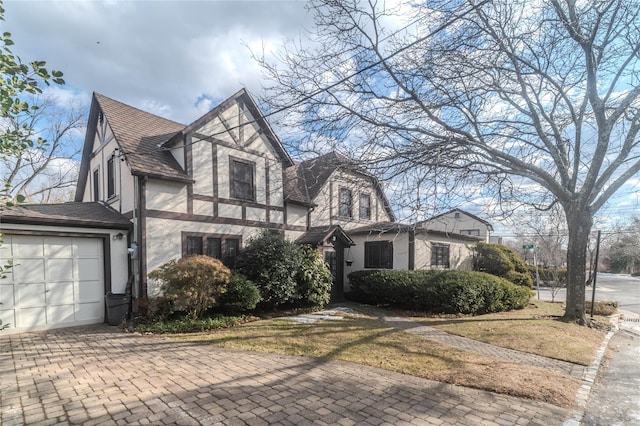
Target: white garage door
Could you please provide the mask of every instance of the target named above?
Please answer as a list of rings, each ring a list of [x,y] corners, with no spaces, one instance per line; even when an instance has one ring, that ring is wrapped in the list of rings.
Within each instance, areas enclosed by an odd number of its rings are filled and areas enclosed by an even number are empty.
[[[5,235],[0,249],[1,265],[6,264],[8,259],[12,259],[14,266],[7,271],[4,278],[0,279],[0,317],[4,324],[10,324],[10,331],[25,331],[104,322],[104,285],[102,240],[98,238],[83,238],[39,236]]]

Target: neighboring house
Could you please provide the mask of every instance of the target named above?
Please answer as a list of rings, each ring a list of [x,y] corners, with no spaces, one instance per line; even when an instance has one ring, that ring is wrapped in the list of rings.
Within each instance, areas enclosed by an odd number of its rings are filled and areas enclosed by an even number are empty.
[[[490,233],[494,230],[489,222],[463,210],[457,208],[448,212],[438,215],[426,220],[417,223],[416,227],[426,228],[430,230],[441,231],[447,233],[467,235],[477,237],[482,241],[489,243],[491,237]]]
[[[457,269],[470,270],[472,266],[473,251],[475,244],[479,241],[478,237],[451,233],[392,222],[383,222],[350,230],[347,234],[353,241],[355,245],[350,249],[353,263],[345,269],[345,274],[358,270],[377,269],[417,270],[432,269]]]
[[[112,209],[98,202],[42,205],[29,205],[2,209],[0,227],[3,241],[0,247],[0,265],[5,266],[10,262],[14,265],[5,271],[0,281],[0,320],[11,327],[4,332],[17,332],[105,322],[105,294],[109,292],[122,293],[126,290],[128,275],[127,235],[132,227],[131,222]]]

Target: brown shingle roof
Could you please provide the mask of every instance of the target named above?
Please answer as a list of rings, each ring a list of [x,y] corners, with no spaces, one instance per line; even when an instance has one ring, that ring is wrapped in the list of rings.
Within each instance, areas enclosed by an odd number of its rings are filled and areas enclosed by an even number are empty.
[[[454,238],[460,240],[464,240],[472,242],[478,242],[482,238],[473,236],[442,231],[432,230],[411,225],[403,224],[395,222],[379,222],[373,224],[360,227],[346,231],[348,235],[376,234],[395,233],[401,233],[413,231],[417,234],[424,234],[449,238]]]
[[[94,96],[100,108],[107,120],[123,153],[131,168],[133,174],[154,176],[171,179],[189,180],[189,176],[181,167],[169,151],[159,149],[160,145],[166,142],[184,129],[185,125],[160,117],[114,100],[95,92]]]
[[[93,202],[69,202],[71,203],[55,204],[24,205],[2,209],[0,213],[0,223],[14,223],[40,225],[59,225],[75,227],[104,228],[128,229],[133,225],[128,219],[113,209],[101,203]]]

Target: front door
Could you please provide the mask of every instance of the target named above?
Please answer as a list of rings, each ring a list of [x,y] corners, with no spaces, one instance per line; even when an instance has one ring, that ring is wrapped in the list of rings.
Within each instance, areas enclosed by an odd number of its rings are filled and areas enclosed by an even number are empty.
[[[331,291],[331,302],[336,302],[344,300],[344,288],[343,284],[344,280],[343,278],[344,272],[344,249],[340,243],[336,242],[335,241],[333,250],[329,249],[324,251],[324,259],[332,274],[333,278],[333,283]]]

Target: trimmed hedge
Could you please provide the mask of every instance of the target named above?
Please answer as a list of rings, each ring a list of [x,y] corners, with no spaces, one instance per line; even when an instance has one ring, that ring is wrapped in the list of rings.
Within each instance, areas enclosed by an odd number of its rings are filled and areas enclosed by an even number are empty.
[[[516,285],[503,278],[481,272],[465,271],[417,271],[374,270],[370,271],[357,271],[349,274],[351,289],[350,298],[360,302],[372,304],[386,304],[412,310],[458,314],[480,314],[524,308],[530,300],[531,292],[528,288]]]

